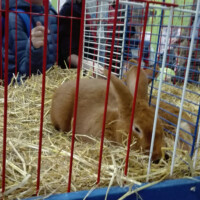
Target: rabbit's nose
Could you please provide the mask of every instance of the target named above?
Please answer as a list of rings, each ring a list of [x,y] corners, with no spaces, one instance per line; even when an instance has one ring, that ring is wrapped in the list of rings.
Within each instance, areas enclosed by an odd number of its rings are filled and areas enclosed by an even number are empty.
[[[153,163],[158,164],[161,158],[161,154],[159,153],[155,153],[152,155],[152,159]]]
[[[165,154],[165,159],[164,157],[165,160],[169,160],[170,156],[167,154]]]
[[[161,159],[159,159],[151,161],[155,164],[158,164],[160,160]]]

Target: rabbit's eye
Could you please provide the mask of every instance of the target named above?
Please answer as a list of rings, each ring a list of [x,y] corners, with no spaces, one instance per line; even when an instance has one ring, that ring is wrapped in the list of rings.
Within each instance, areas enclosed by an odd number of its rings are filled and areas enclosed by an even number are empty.
[[[135,131],[139,133],[141,133],[140,129],[137,127],[135,127]]]
[[[132,129],[137,136],[141,139],[143,138],[143,132],[141,128],[139,127],[141,126],[139,126],[135,124],[136,125],[133,125]]]

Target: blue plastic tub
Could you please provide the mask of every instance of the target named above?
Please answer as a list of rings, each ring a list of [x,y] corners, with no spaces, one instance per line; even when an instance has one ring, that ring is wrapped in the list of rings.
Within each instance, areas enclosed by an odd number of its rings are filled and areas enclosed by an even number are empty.
[[[137,200],[139,194],[142,199],[143,200],[200,200],[200,177],[196,177],[193,179],[183,179],[167,180],[142,190],[136,194],[133,194],[127,197],[125,200]],[[82,200],[87,195],[88,191],[78,191],[80,192],[75,192],[60,194],[53,195],[47,198],[44,199],[47,200]],[[112,187],[109,191],[107,200],[116,200],[121,197],[126,193],[128,192],[129,188],[127,187],[122,188],[118,187]],[[107,193],[107,188],[100,188],[95,190],[85,199],[90,200],[101,200],[105,199],[106,191]],[[35,197],[26,199],[27,200],[40,200],[45,198],[43,197]],[[139,187],[133,187],[133,190],[137,188]]]

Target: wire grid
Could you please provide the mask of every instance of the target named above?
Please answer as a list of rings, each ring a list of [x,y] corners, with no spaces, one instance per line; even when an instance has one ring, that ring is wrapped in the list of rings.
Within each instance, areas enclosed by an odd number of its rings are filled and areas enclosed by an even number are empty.
[[[170,15],[170,11],[162,6],[156,5],[150,5],[150,10],[148,16],[148,20],[143,51],[142,67],[151,69],[155,71],[157,64],[161,69],[163,59],[165,42],[167,45],[167,49],[166,62],[164,63],[163,82],[161,90],[161,97],[160,101],[167,104],[173,108],[180,108],[181,97],[185,76],[191,40],[197,1],[193,0],[187,1],[182,0],[173,2],[180,6],[174,9],[172,19],[172,24],[170,27],[170,36],[168,41],[166,41],[167,31],[167,26]],[[85,20],[84,61],[93,67],[89,69],[83,65],[84,70],[92,72],[91,76],[101,76],[101,69],[108,66],[109,61],[111,37],[112,37],[112,30],[114,3],[109,1],[105,1],[87,0],[85,12],[86,16]],[[114,53],[114,57],[112,63],[112,72],[122,78],[125,71],[127,71],[126,64],[132,57],[138,61],[141,42],[142,30],[144,23],[144,19],[145,7],[143,3],[131,3],[128,1],[120,1],[119,6],[115,44]],[[199,105],[200,97],[198,90],[191,90],[190,85],[200,88],[200,56],[199,33],[200,19],[198,16],[197,25],[195,29],[195,36],[190,65],[189,69],[188,82],[186,89],[187,96],[184,98],[183,111],[190,115],[193,120],[189,121],[182,119],[182,122],[187,123],[195,129],[195,132],[184,130],[187,128],[181,127],[181,131],[193,137],[193,140],[188,141],[187,139],[180,137],[179,139],[190,146],[192,156],[194,152],[195,138],[197,134]],[[157,98],[158,86],[158,82],[162,77],[153,77],[153,81],[149,86],[149,103],[155,106],[152,100]],[[174,131],[165,129],[166,132],[175,135],[177,125],[164,118],[160,117],[167,123],[174,128]],[[172,116],[178,118],[178,114],[172,113],[160,107],[160,109]],[[172,93],[166,87],[174,88],[180,93]],[[185,105],[190,105],[196,108],[194,111],[188,110]],[[193,98],[189,97],[193,94]]]
[[[162,64],[164,52],[163,47],[166,42],[168,42],[168,47],[163,80],[163,85],[171,86],[181,91],[183,90],[183,85],[185,78],[185,73],[189,52],[195,12],[189,12],[196,8],[193,4],[193,2],[187,3],[182,1],[176,2],[180,4],[179,10],[174,11],[172,25],[170,31],[170,40],[166,41],[166,29],[170,11],[157,8],[153,9],[151,6],[145,39],[145,45],[143,51],[142,67],[154,69],[158,63],[160,67]],[[83,57],[84,56],[83,68],[88,71],[92,71],[92,76],[97,75],[102,76],[101,69],[109,66],[111,44],[113,31],[114,8],[114,4],[108,1],[87,0],[86,4],[85,23]],[[144,17],[145,9],[143,4],[127,4],[120,2],[118,13],[117,24],[115,38],[114,56],[112,62],[112,72],[121,78],[125,70],[125,64],[130,58],[138,59],[141,42],[142,28],[144,21]],[[194,45],[189,72],[188,83],[199,87],[199,29],[198,18],[197,21],[198,26],[196,28]],[[183,107],[183,111],[189,113],[193,118],[195,122],[187,122],[195,127],[195,131],[192,135],[194,138],[198,131],[199,115],[200,110],[199,105],[199,92],[192,91],[188,86],[185,91],[196,96],[192,99],[187,97],[184,100],[184,104],[188,104],[197,107],[198,112],[191,112]],[[151,85],[149,94],[151,98],[158,98],[154,91],[158,90],[158,86],[154,82],[158,79],[154,77],[153,81]],[[161,90],[161,94],[166,94],[174,99],[181,100],[181,96],[177,94],[172,94],[163,87]],[[191,156],[195,149],[195,143],[190,141],[183,141],[191,146]],[[174,103],[167,99],[161,97],[161,101],[173,106],[178,107]],[[198,137],[196,150],[198,148],[200,137]],[[175,127],[178,125],[167,122]],[[185,130],[186,134],[191,134],[191,133]],[[195,157],[194,163],[199,158]],[[173,69],[174,75],[170,74]],[[175,134],[175,132],[168,131],[172,134]]]
[[[85,18],[85,22],[84,45],[84,59],[89,66],[83,64],[83,68],[89,71],[93,72],[98,75],[102,75],[101,74],[98,69],[109,66],[110,54],[112,38],[113,29],[114,13],[115,11],[114,4],[104,1],[89,0],[86,1]],[[122,57],[124,36],[125,12],[125,6],[120,4],[118,11],[118,15],[115,39],[115,45],[113,58],[112,63],[112,71],[117,75],[119,75],[121,70]]]

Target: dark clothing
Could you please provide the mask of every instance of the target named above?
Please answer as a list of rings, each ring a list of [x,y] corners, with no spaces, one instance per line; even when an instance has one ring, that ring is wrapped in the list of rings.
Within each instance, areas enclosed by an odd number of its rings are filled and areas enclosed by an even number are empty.
[[[81,22],[81,17],[82,3],[77,3],[79,2],[73,3],[73,14],[72,16],[77,18],[79,19],[72,19],[71,21],[71,1],[70,1],[68,2],[67,2],[63,5],[61,10],[59,14],[63,16],[65,16],[65,18],[60,18],[59,23],[59,59],[58,64],[63,68],[65,68],[66,67],[65,62],[67,63],[67,58],[69,57],[70,53],[70,38],[71,22],[72,20],[72,29],[71,48],[71,54],[75,54],[78,55],[79,47],[80,26]]]
[[[43,47],[37,48],[39,49],[34,48],[31,44],[30,39],[27,33],[25,24],[18,14],[17,16],[17,64],[18,80],[23,76],[27,77],[29,74],[29,63],[30,49],[31,47],[31,73],[35,74],[42,71],[43,59]],[[56,12],[53,7],[49,3],[49,15],[53,15],[48,17],[48,24],[49,24],[48,28],[50,32],[47,37],[47,62],[46,69],[49,69],[56,61],[57,37],[57,18],[54,16]],[[15,72],[15,55],[16,51],[15,47],[16,43],[15,33],[16,31],[15,22],[16,18],[16,14],[10,11],[9,16],[9,42],[8,57],[9,61],[8,72],[8,82],[10,82],[12,77]],[[32,13],[39,13],[39,15],[32,14],[31,18],[32,20],[32,26],[35,27],[38,20],[44,25],[44,6],[38,6],[32,4]],[[27,12],[30,12],[30,4],[23,0],[17,0],[17,8],[22,9]],[[15,0],[10,0],[9,9],[15,9]],[[4,37],[3,40],[3,48],[2,46],[3,51],[2,55],[3,59],[3,65],[4,63],[5,54],[4,43]],[[3,72],[4,70],[4,64],[3,66]]]

